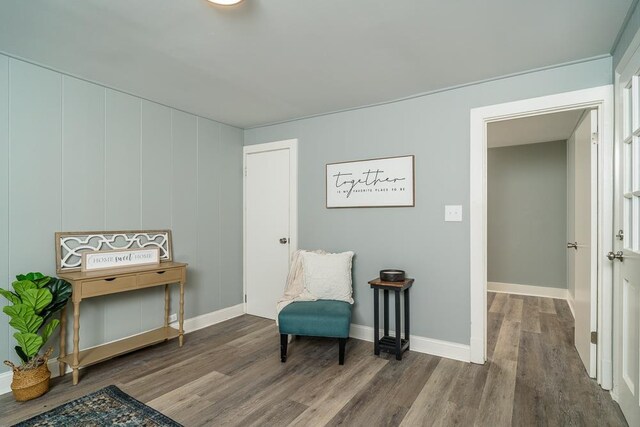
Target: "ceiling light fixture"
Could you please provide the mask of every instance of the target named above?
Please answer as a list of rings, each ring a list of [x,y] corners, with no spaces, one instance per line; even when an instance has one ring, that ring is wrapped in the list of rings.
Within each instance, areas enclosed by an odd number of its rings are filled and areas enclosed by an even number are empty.
[[[234,5],[241,2],[243,0],[207,0],[210,2],[219,5],[229,6]]]

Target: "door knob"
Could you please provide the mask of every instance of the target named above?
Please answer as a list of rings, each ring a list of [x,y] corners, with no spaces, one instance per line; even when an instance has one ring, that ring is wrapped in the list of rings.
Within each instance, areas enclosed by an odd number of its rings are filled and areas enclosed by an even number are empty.
[[[615,253],[611,251],[607,254],[607,258],[612,261],[615,259],[617,259],[622,262],[624,260],[624,256],[622,251],[619,251]]]
[[[287,244],[288,242],[288,238],[284,237],[282,238],[280,238],[279,241],[280,244]]]
[[[567,244],[567,248],[572,248],[576,250],[578,249],[578,247],[577,242],[572,242],[574,243],[568,242]]]

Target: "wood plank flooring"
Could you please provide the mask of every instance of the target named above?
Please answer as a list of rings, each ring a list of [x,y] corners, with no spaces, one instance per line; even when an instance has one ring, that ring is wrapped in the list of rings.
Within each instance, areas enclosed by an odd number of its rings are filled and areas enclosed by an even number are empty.
[[[274,322],[247,315],[189,334],[181,350],[174,341],[138,351],[82,370],[80,384],[72,387],[70,375],[52,380],[52,388],[48,394],[31,402],[15,403],[10,394],[0,395],[0,426],[10,425],[111,384],[187,426],[338,426],[415,426],[426,425],[449,426],[622,426],[627,425],[617,405],[586,373],[573,346],[573,319],[565,301],[533,297],[488,293],[488,340],[489,362],[484,365],[474,365],[409,351],[400,363],[392,355],[373,356],[372,343],[352,339],[348,341],[345,366],[337,364],[338,345],[335,340],[300,338],[290,344],[288,362],[280,364],[278,335]]]

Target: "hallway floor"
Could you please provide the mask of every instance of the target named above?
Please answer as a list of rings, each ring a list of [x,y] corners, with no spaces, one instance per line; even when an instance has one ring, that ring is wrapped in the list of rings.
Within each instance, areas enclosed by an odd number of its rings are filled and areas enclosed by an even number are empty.
[[[573,344],[574,321],[567,302],[563,300],[488,292],[488,356],[491,366],[488,371],[502,371],[507,394],[502,402],[512,401],[511,424],[515,426],[542,425],[555,425],[614,426],[627,424],[618,406],[612,399],[609,393],[600,388],[595,380],[589,378]]]

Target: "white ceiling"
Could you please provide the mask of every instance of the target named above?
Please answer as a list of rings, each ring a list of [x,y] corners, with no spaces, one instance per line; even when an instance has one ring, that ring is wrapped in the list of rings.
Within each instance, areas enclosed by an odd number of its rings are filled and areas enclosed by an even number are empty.
[[[493,148],[517,145],[555,141],[563,141],[569,139],[578,122],[584,111],[585,110],[573,110],[564,112],[554,113],[522,118],[489,123],[487,131],[487,144],[489,148]]]
[[[216,7],[204,0],[1,0],[0,5],[0,51],[29,60],[171,106],[244,128],[392,100],[456,85],[609,53],[633,0],[538,0],[532,1],[478,0],[246,0],[234,7]]]

